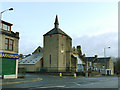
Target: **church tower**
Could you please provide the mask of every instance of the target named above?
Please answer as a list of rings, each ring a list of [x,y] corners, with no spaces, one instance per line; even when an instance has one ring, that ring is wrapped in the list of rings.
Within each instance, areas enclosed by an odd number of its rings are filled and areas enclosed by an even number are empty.
[[[71,58],[72,44],[72,40],[70,36],[69,36],[59,28],[59,24],[57,14],[56,16],[54,26],[54,28],[45,34],[43,35],[44,39],[43,41],[44,47],[44,51],[43,55],[44,61],[44,68],[45,68],[47,72],[67,72],[68,70],[68,73],[71,69]]]

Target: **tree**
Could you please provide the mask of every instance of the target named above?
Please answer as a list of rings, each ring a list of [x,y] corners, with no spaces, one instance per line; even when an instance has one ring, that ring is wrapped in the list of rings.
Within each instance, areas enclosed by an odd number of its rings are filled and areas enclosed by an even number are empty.
[[[82,62],[86,63],[85,64],[85,73],[87,77],[88,75],[88,61],[85,56],[85,54],[82,55],[81,46],[79,46],[81,45],[77,46],[77,50],[79,57],[80,59],[81,57]]]

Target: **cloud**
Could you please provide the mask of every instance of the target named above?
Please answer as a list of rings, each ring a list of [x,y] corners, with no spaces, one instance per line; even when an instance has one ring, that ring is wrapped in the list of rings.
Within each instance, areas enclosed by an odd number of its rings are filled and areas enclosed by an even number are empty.
[[[82,51],[82,52],[86,54],[86,56],[94,56],[96,54],[100,56],[104,56],[104,48],[106,48],[106,57],[107,56],[117,57],[118,55],[118,33],[116,32],[106,32],[108,33],[101,34],[94,36],[96,35],[92,36],[86,36],[88,35],[84,36],[75,38],[73,38],[73,46],[81,45]],[[112,48],[108,49],[107,48],[107,47],[111,46],[110,47]]]

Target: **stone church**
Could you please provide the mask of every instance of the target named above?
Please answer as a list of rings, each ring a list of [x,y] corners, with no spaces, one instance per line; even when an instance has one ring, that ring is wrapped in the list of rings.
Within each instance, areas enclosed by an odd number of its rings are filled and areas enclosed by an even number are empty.
[[[49,72],[67,72],[71,71],[71,55],[72,51],[71,53],[72,49],[72,38],[69,36],[59,28],[59,24],[57,14],[56,16],[54,26],[54,28],[46,33],[46,34],[43,35],[44,39],[43,42],[44,50],[43,55],[44,61],[44,65],[43,65],[46,71]]]

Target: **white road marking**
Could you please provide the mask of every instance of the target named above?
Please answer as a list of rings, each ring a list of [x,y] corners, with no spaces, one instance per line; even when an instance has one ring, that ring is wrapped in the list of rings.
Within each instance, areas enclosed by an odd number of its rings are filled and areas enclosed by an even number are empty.
[[[81,85],[75,82],[72,82],[75,84],[79,86]]]
[[[40,87],[41,88],[49,88],[60,87],[58,88],[62,87],[62,88],[66,86],[64,85],[62,86],[52,86]]]

